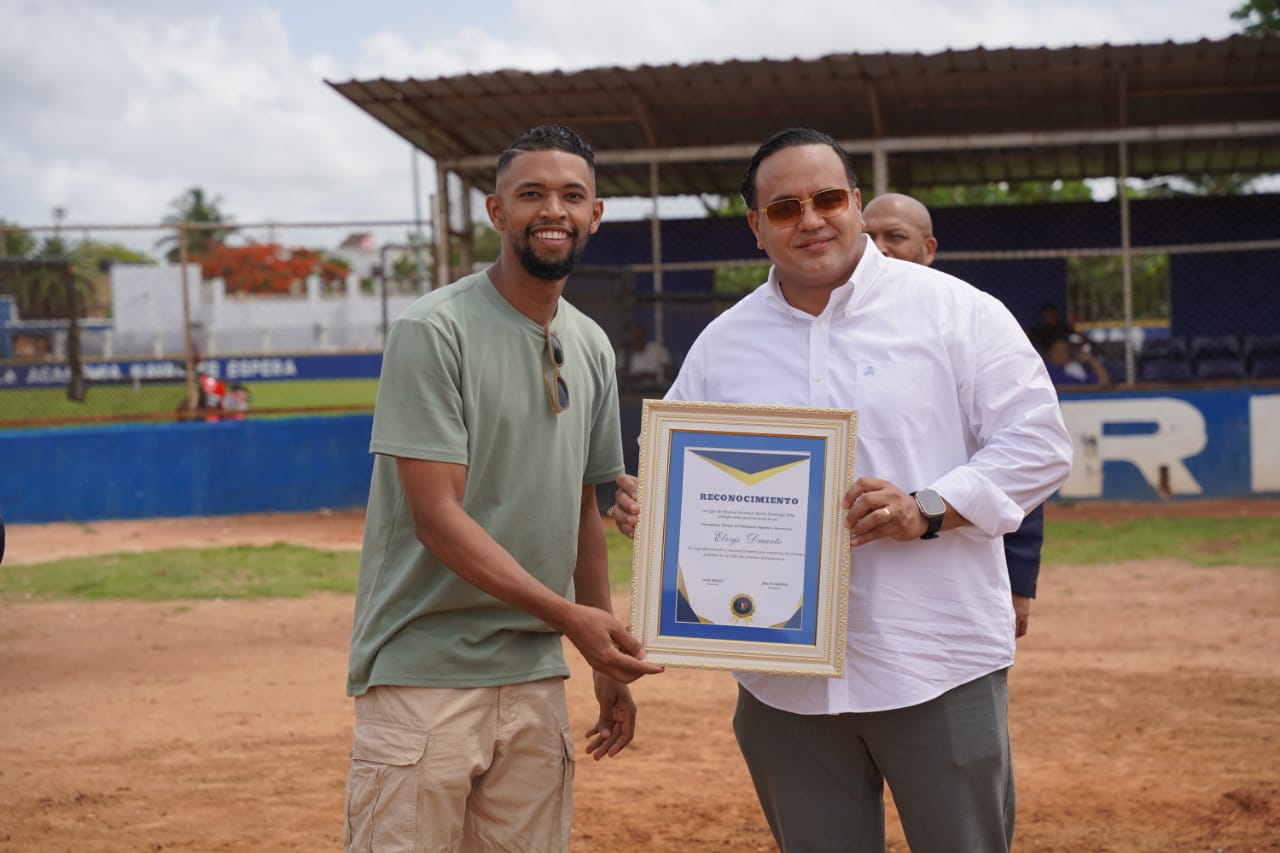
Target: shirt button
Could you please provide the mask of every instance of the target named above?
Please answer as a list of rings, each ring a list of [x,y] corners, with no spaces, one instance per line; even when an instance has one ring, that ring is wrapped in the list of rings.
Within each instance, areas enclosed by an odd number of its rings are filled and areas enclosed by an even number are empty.
[[[816,384],[821,384],[823,380],[823,376],[815,376],[812,381]]]

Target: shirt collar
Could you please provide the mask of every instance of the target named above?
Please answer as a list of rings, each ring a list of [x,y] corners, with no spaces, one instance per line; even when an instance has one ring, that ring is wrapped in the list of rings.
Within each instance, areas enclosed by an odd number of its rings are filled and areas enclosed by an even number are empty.
[[[885,258],[880,252],[874,241],[864,235],[864,243],[862,256],[850,279],[851,286],[849,296],[842,309],[846,315],[852,314],[860,303],[875,286],[885,265]]]
[[[860,301],[864,292],[872,286],[883,266],[884,258],[873,241],[863,235],[864,244],[862,255],[849,280],[833,291],[830,299],[822,314],[827,315],[839,310],[850,314],[855,302]],[[776,266],[771,266],[768,277],[763,286],[767,300],[773,308],[795,318],[812,320],[817,318],[789,304],[782,293],[777,276]]]

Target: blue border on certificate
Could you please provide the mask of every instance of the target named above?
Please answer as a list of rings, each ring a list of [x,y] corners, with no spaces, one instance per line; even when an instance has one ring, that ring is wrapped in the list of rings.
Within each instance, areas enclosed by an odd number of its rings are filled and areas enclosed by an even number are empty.
[[[813,645],[817,642],[817,620],[822,538],[822,515],[827,442],[823,437],[789,436],[760,433],[672,430],[670,436],[669,470],[667,481],[667,513],[664,523],[664,544],[658,629],[659,635],[737,641]],[[703,623],[694,616],[679,589],[680,524],[685,478],[685,450],[691,446],[714,449],[764,451],[807,456],[810,462],[808,493],[811,508],[806,519],[803,594],[803,603],[796,616],[784,625],[776,627]]]

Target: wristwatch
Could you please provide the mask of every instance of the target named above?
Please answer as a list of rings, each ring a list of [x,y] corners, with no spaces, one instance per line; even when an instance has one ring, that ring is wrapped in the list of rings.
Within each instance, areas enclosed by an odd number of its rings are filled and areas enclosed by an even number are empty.
[[[911,494],[927,523],[927,530],[920,538],[925,540],[937,538],[938,532],[942,525],[946,509],[946,505],[936,491],[929,489],[921,489]]]

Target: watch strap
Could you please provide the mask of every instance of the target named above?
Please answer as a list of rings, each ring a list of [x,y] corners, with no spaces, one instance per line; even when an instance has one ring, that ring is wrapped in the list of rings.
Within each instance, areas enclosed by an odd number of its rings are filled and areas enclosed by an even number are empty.
[[[938,538],[938,534],[943,522],[943,517],[930,517],[926,516],[927,530],[920,538],[925,540]]]

